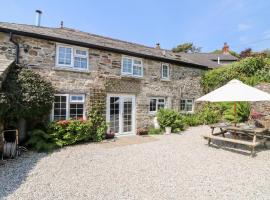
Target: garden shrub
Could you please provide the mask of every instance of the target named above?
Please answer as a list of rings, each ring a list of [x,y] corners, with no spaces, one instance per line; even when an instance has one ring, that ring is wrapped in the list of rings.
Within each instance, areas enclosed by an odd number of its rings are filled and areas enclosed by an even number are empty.
[[[180,114],[176,111],[172,109],[160,109],[157,114],[157,119],[161,129],[164,130],[166,126],[167,127],[171,127],[172,128],[172,132],[176,132],[181,130],[185,127],[184,126],[183,120]]]
[[[250,103],[246,102],[238,102],[236,105],[236,115],[235,117],[234,111],[234,107],[233,103],[228,103],[224,105],[227,105],[227,108],[224,113],[224,119],[228,120],[229,121],[239,123],[239,122],[243,122],[247,121],[250,115],[251,110],[251,106]]]
[[[229,65],[209,71],[203,74],[201,81],[201,84],[205,92],[209,92],[219,87],[220,87],[228,82],[233,79],[238,79],[249,85],[253,85],[257,84],[261,82],[270,82],[270,61],[268,58],[256,57],[250,57],[246,58],[241,60],[241,61],[233,63]]]
[[[51,83],[45,80],[38,74],[31,70],[21,66],[13,65],[10,70],[4,82],[3,81],[2,92],[4,97],[1,101],[0,113],[2,118],[5,117],[6,121],[13,120],[15,121],[21,118],[24,118],[32,121],[33,120],[44,116],[49,114],[52,107],[53,102],[54,98],[54,90]]]
[[[48,134],[52,136],[54,139],[55,144],[59,147],[70,145],[80,142],[84,142],[92,140],[93,136],[94,135],[92,131],[93,129],[93,125],[90,121],[86,120],[62,120],[64,121],[52,122],[50,123],[48,129]]]
[[[26,145],[30,146],[30,147],[38,152],[51,152],[55,147],[56,149],[56,145],[53,137],[47,133],[43,130],[39,129],[35,129],[30,132],[30,138],[27,142]]]
[[[148,130],[148,134],[151,135],[158,135],[163,133],[164,132],[160,129],[154,128],[155,127],[150,127]]]

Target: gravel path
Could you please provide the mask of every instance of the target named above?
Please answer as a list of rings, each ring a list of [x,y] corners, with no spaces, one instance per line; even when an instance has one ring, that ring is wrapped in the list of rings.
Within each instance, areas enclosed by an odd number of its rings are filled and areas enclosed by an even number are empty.
[[[206,141],[201,138],[200,134],[210,129],[205,126],[200,126],[186,131],[179,135],[155,136],[153,140],[147,138],[145,142],[138,142],[127,145],[115,145],[106,143],[79,145],[66,148],[49,155],[33,153],[28,153],[16,160],[9,161],[0,166],[0,199],[51,199],[55,200],[62,199],[100,199],[104,200],[139,199],[226,199],[270,199],[270,150],[261,149],[256,157],[251,158],[246,154],[220,148],[208,147]],[[145,139],[141,137],[138,141]]]

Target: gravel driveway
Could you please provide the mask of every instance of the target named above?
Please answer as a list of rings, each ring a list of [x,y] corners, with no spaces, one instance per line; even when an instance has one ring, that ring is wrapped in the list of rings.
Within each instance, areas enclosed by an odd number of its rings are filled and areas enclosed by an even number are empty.
[[[0,199],[68,199],[106,199],[110,200],[133,199],[221,199],[270,199],[270,150],[259,149],[258,155],[251,159],[247,153],[222,148],[208,147],[206,141],[199,136],[210,129],[205,126],[192,128],[178,135],[174,134],[150,137],[124,137],[115,142],[79,145],[65,148],[50,155],[32,153],[28,153],[16,160],[9,161],[0,166]]]

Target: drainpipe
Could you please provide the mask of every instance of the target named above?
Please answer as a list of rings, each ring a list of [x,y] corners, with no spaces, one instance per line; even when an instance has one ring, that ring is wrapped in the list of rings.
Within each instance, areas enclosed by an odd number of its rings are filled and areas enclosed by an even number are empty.
[[[10,32],[10,42],[12,42],[16,47],[16,54],[15,52],[16,56],[16,64],[19,64],[19,44],[15,41],[13,39],[13,34],[14,33]]]

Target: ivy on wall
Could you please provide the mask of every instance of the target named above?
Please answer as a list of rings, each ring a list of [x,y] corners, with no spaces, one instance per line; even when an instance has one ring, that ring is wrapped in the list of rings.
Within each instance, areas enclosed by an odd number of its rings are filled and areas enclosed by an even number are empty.
[[[0,108],[0,117],[6,121],[10,120],[15,121],[21,118],[32,120],[42,117],[47,114],[51,111],[52,105],[54,98],[54,89],[51,84],[51,83],[45,80],[38,74],[34,72],[30,69],[25,68],[14,64],[11,68],[3,84],[1,93]]]

